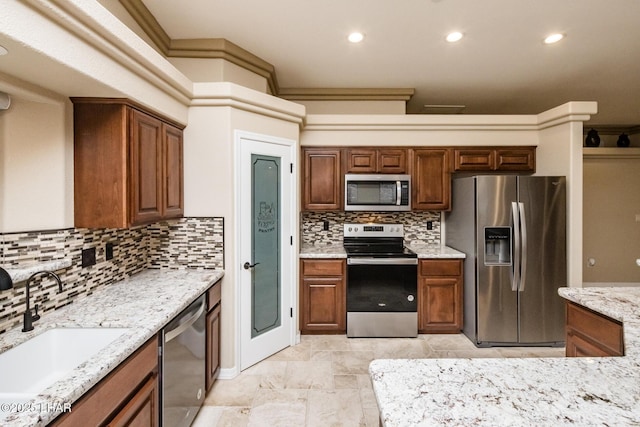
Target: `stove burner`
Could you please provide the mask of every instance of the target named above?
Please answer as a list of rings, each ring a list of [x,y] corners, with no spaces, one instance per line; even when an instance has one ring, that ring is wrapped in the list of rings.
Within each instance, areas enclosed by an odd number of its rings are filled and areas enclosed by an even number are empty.
[[[417,258],[417,254],[404,246],[403,231],[403,226],[398,224],[345,224],[343,245],[348,257],[403,258]]]

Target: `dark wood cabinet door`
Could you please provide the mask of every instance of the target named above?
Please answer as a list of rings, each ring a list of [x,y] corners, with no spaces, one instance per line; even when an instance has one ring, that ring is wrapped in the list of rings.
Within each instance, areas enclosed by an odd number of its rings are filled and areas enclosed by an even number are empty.
[[[378,172],[382,173],[397,174],[403,174],[407,173],[407,149],[381,149],[377,151],[377,158]]]
[[[162,124],[158,119],[131,108],[131,136],[130,140],[131,162],[130,190],[131,194],[131,221],[133,225],[157,221],[162,217],[162,143]]]
[[[183,134],[182,130],[166,124],[163,127],[163,136],[164,140],[163,149],[163,178],[162,182],[163,194],[163,218],[174,218],[183,216],[184,206],[184,201],[183,190],[184,186],[183,177]]]
[[[412,191],[412,209],[417,210],[450,210],[451,180],[449,166],[449,150],[445,149],[413,149]]]
[[[613,356],[611,353],[596,345],[584,337],[572,330],[568,330],[566,337],[566,357],[604,357]]]
[[[449,332],[456,333],[460,331],[462,326],[461,323],[462,312],[461,301],[461,291],[458,278],[454,277],[434,277],[421,279],[418,292],[419,310],[419,330],[423,333]]]
[[[418,303],[418,325],[419,333],[459,333],[463,325],[463,293],[462,260],[458,259],[450,260],[424,259],[419,262]]]
[[[623,331],[621,322],[612,319],[574,303],[566,302],[566,357],[587,356],[621,356],[624,354]]]
[[[346,332],[346,311],[344,294],[345,292],[343,278],[305,278],[303,281],[303,294],[302,296],[304,304],[301,308],[302,310],[302,330],[305,332]]]
[[[340,210],[342,206],[342,194],[341,149],[303,149],[304,162],[303,177],[303,210]]]
[[[217,307],[207,314],[206,319],[206,379],[205,384],[207,392],[210,390],[217,377],[220,366],[220,304]]]
[[[495,167],[495,151],[491,149],[453,149],[454,171],[492,171]]]
[[[152,375],[142,387],[113,418],[107,425],[109,427],[155,427],[159,425],[159,394],[158,379],[157,375]]]
[[[535,172],[535,147],[527,147],[525,148],[508,148],[502,149],[500,148],[496,149],[496,161],[495,170],[500,171],[520,171]]]
[[[346,150],[346,162],[347,164],[345,173],[376,173],[378,168],[377,157],[377,150],[373,149],[350,148]]]
[[[346,264],[345,260],[327,259],[306,260],[301,260],[300,321],[300,328],[302,333],[346,333],[346,301],[345,270]]]

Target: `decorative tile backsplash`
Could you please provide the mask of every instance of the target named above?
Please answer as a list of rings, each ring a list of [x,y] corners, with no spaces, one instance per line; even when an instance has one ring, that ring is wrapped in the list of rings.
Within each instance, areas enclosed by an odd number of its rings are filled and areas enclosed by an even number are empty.
[[[389,213],[349,212],[302,212],[301,217],[301,244],[306,245],[324,245],[343,244],[343,223],[364,223],[368,222],[387,223],[398,223],[404,225],[405,241],[416,244],[441,244],[440,233],[441,225],[439,212],[421,211],[417,212],[393,212]],[[329,221],[329,230],[323,230],[324,221]],[[432,230],[427,230],[427,221],[432,221]]]
[[[210,218],[186,218],[125,229],[74,229],[0,234],[0,264],[5,267],[27,265],[37,262],[61,259],[71,259],[72,266],[57,272],[63,283],[63,292],[59,294],[57,284],[46,276],[33,280],[31,288],[31,306],[38,304],[40,314],[69,304],[78,296],[89,295],[99,288],[121,280],[147,268],[181,269],[186,268],[209,269],[223,269],[224,219]],[[20,323],[25,306],[25,282],[15,283],[13,289],[0,292],[0,334]],[[96,248],[96,265],[81,268],[82,249]],[[106,260],[105,243],[114,243],[114,259]]]

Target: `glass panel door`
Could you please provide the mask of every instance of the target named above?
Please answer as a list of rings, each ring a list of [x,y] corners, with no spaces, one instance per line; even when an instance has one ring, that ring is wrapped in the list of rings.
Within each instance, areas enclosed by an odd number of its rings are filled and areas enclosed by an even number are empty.
[[[251,337],[254,338],[281,325],[281,301],[280,240],[281,217],[280,212],[280,158],[262,155],[252,154],[252,261],[255,266],[252,275],[252,302]]]

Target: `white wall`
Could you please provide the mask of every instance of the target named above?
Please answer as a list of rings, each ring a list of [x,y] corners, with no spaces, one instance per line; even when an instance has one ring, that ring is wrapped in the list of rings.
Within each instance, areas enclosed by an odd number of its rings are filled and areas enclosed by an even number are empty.
[[[203,105],[189,107],[189,122],[184,134],[185,176],[185,216],[224,216],[225,252],[225,274],[222,284],[221,339],[221,368],[233,372],[239,368],[236,364],[239,333],[236,322],[238,314],[237,310],[238,280],[236,273],[241,261],[236,259],[236,228],[243,225],[236,223],[235,198],[236,190],[235,186],[236,160],[234,156],[234,131],[238,130],[299,141],[299,124],[304,114],[304,107],[232,84],[202,86],[203,92],[195,94]],[[226,93],[230,98],[221,99],[216,94]],[[269,103],[273,109],[270,113],[263,109]],[[288,110],[290,115],[283,114]]]
[[[0,188],[2,195],[0,199],[0,232],[8,232],[65,228],[73,226],[73,146],[72,107],[70,102],[62,98],[47,103],[31,101],[18,97],[13,97],[10,109],[0,112]]]

